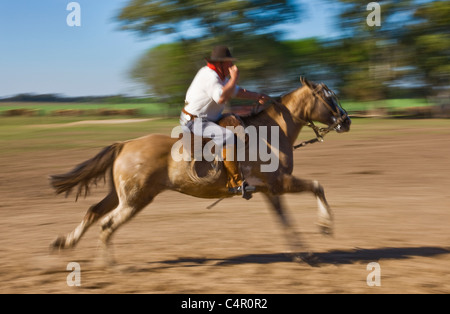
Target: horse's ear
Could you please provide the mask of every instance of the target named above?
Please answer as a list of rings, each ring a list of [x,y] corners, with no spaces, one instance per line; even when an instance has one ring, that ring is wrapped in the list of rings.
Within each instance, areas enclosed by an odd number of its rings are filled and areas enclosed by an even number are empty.
[[[306,86],[310,88],[311,89],[313,89],[313,86],[311,82],[306,79],[306,78],[302,76],[301,78],[300,76],[300,81],[304,87],[305,86]]]
[[[302,76],[300,76],[300,81],[303,86],[307,85],[305,83],[305,78]]]

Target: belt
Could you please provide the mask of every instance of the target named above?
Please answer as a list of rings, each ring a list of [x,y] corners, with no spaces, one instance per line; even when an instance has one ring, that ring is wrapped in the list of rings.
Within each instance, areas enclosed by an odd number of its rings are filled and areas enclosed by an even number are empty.
[[[188,116],[188,120],[187,118],[188,121],[193,120],[196,118],[198,118],[198,116],[190,114],[190,113],[185,110],[185,108],[183,108],[182,111],[184,114]]]

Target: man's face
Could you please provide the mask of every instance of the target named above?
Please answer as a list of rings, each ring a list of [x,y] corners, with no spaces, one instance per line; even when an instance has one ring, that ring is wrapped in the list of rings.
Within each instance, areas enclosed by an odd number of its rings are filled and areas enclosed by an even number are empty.
[[[221,62],[221,65],[223,73],[225,77],[229,76],[230,72],[229,74],[229,68],[233,66],[233,62],[231,61],[223,61],[225,62]]]

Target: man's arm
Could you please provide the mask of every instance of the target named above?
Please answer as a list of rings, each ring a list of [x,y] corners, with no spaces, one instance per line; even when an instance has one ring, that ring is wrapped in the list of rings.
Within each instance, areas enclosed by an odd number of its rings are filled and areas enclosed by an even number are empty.
[[[239,70],[236,65],[231,66],[233,67],[229,67],[230,79],[227,83],[223,88],[221,97],[218,103],[223,103],[228,101],[234,96],[237,98],[254,100],[260,102],[258,103],[263,104],[271,98],[268,95],[260,93],[249,91],[245,89],[239,88],[236,94],[237,83],[239,78]]]
[[[267,95],[260,93],[249,91],[245,89],[240,88],[236,96],[236,98],[247,99],[258,101],[261,104],[263,104],[271,98]]]
[[[233,66],[229,68],[230,79],[229,80],[225,86],[223,87],[222,94],[219,100],[219,103],[224,103],[228,101],[232,98],[235,93],[236,88],[238,80],[239,80],[239,71],[236,65],[233,65]]]

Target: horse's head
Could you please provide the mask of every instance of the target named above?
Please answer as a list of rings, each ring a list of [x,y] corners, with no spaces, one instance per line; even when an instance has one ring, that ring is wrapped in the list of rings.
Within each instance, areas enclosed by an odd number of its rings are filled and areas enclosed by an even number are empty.
[[[309,103],[307,112],[304,111],[304,118],[308,121],[316,121],[325,124],[329,127],[335,129],[338,133],[347,132],[350,130],[351,121],[346,111],[341,106],[336,94],[332,91],[323,83],[318,84],[311,82],[304,78],[300,78],[305,92],[309,95],[308,99]]]

